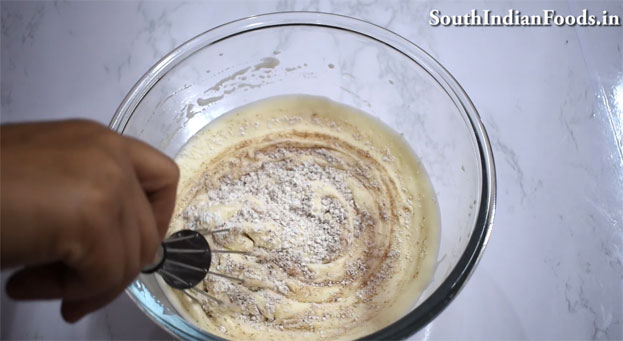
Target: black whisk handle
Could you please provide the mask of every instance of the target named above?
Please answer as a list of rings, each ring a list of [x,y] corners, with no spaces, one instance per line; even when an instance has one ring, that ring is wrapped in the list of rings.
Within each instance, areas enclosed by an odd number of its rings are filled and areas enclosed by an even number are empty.
[[[167,284],[176,289],[186,289],[191,288],[200,283],[208,273],[211,263],[211,249],[206,239],[201,233],[191,230],[181,230],[174,233],[169,237],[163,241],[154,262],[142,270],[143,273],[150,273],[157,272]]]

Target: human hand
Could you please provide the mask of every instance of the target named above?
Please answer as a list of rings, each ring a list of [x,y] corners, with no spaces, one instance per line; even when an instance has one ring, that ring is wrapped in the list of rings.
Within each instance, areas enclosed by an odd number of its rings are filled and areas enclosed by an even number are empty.
[[[179,171],[174,161],[151,147],[137,140],[119,135],[93,121],[73,121],[5,125],[0,128],[0,174],[1,268],[24,266],[8,280],[7,293],[15,299],[62,299],[61,313],[66,321],[74,322],[111,301],[130,283],[144,266],[152,262],[158,245],[164,236],[173,210]]]

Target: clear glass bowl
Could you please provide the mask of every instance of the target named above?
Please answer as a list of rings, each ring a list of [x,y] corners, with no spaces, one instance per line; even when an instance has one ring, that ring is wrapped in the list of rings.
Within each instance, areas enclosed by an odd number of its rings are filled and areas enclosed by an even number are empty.
[[[404,136],[425,166],[437,195],[441,219],[441,234],[437,267],[432,281],[409,313],[389,326],[366,337],[372,339],[398,339],[407,337],[426,325],[448,305],[460,290],[478,262],[490,234],[495,202],[495,170],[489,141],[476,109],[458,83],[441,65],[425,52],[405,39],[376,25],[348,17],[321,13],[292,12],[262,15],[231,22],[199,35],[174,50],[160,61],[136,84],[123,101],[109,125],[118,132],[144,140],[173,158],[190,137],[216,117],[237,107],[272,96],[288,94],[305,94],[321,96],[358,108],[377,117]],[[141,275],[126,291],[140,308],[156,322],[177,337],[184,339],[218,339],[183,319],[172,306],[152,275]]]

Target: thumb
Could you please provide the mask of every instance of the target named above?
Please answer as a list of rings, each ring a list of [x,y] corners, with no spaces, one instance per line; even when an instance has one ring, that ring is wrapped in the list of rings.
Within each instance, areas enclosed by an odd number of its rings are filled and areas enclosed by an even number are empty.
[[[63,297],[65,285],[64,284],[71,270],[62,263],[58,262],[52,264],[29,266],[14,273],[9,279],[6,286],[6,290],[9,297],[16,299],[30,300],[39,299],[51,299]]]

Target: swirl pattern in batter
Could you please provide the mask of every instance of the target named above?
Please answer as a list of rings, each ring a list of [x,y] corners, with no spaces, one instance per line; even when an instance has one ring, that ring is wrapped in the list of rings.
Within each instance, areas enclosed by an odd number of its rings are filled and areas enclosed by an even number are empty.
[[[436,201],[425,171],[404,140],[378,121],[354,109],[322,98],[298,95],[272,98],[233,111],[212,122],[191,139],[176,158],[181,170],[178,200],[170,230],[191,229],[206,231],[226,230],[206,236],[213,248],[246,251],[250,254],[215,254],[211,270],[244,280],[240,283],[216,276],[208,276],[200,287],[220,300],[221,304],[199,297],[192,298],[169,290],[169,295],[186,317],[205,330],[225,338],[270,340],[314,338],[319,339],[347,339],[364,336],[386,326],[401,317],[412,307],[432,276],[438,241],[438,213]]]

